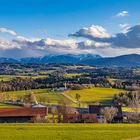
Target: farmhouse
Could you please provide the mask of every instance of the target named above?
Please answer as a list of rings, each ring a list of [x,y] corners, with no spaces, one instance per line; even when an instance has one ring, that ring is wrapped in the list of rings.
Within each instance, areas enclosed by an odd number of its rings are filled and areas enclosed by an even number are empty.
[[[105,123],[106,121],[104,117],[101,113],[101,109],[105,108],[106,107],[110,107],[112,106],[98,105],[90,105],[89,108],[80,110],[78,108],[78,113],[72,114],[65,114],[63,118],[63,122],[68,123],[82,122],[89,123]],[[121,106],[113,106],[116,107],[118,110],[117,115],[113,118],[112,122],[116,122],[116,123],[124,121],[123,120],[122,110]],[[88,113],[87,111],[88,109]]]
[[[38,119],[45,119],[45,115],[46,117],[48,113],[48,109],[45,107],[41,107],[43,108],[0,108],[0,123],[21,123],[30,122],[30,121],[34,122]]]
[[[63,117],[65,123],[80,123],[78,122],[85,123],[97,123],[97,115],[95,114],[68,114],[64,115],[64,119]]]
[[[98,123],[99,122],[105,122],[104,115],[103,117],[101,113],[101,109],[102,109],[106,107],[111,107],[111,106],[99,105],[89,105],[89,113],[92,114],[97,114]],[[117,115],[113,118],[113,122],[118,122],[116,123],[121,122],[123,121],[122,109],[121,106],[113,106],[114,107],[118,109]]]

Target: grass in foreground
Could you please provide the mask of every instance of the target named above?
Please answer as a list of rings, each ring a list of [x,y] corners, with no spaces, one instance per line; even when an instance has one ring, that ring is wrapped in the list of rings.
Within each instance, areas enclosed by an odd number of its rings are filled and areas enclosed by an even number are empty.
[[[134,140],[140,138],[140,125],[134,124],[1,124],[0,127],[0,138],[3,140],[50,140],[125,140],[129,139]]]

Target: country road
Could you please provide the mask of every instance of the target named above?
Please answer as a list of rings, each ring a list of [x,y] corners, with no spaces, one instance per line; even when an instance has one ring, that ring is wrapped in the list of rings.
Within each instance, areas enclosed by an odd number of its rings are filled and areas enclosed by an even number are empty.
[[[59,93],[64,96],[68,99],[74,103],[78,104],[79,103],[71,98],[71,97],[64,93]],[[68,89],[67,93],[69,91]]]

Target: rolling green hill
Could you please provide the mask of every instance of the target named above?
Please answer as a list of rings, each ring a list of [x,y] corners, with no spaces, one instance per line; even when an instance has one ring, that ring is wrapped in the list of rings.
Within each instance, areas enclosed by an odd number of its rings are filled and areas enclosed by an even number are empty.
[[[0,93],[6,95],[5,98],[10,99],[14,99],[14,100],[18,99],[22,99],[23,96],[27,94],[34,93],[36,95],[37,101],[43,103],[58,104],[58,102],[60,102],[62,100],[68,100],[66,97],[61,94],[57,92],[49,92],[49,89],[33,89],[35,90],[30,90],[14,91]]]
[[[113,95],[118,93],[120,92],[124,92],[124,91],[119,89],[103,88],[97,88],[96,87],[89,89],[75,90],[71,90],[67,92],[64,92],[73,99],[75,100],[76,94],[77,92],[80,96],[80,102],[84,104],[91,103],[99,102],[102,103],[106,104],[107,102],[107,104],[111,102]]]
[[[15,99],[20,99],[24,96],[22,95],[33,93],[35,94],[39,103],[56,104],[60,104],[58,103],[62,100],[66,100],[69,101],[70,104],[74,106],[78,106],[76,102],[75,104],[76,98],[75,100],[76,93],[80,94],[80,100],[82,107],[86,107],[87,105],[92,103],[99,102],[105,104],[109,104],[111,101],[114,94],[121,92],[123,92],[123,90],[116,89],[104,88],[91,88],[91,89],[73,90],[66,91],[62,92],[59,91],[55,92],[50,92],[49,89],[36,89],[32,90],[14,91],[0,93],[5,95],[5,99],[12,99],[17,100]]]

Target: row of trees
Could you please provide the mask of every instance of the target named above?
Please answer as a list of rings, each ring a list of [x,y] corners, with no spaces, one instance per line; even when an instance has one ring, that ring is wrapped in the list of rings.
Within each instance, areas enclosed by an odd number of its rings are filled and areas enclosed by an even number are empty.
[[[39,78],[38,79],[28,78],[22,78],[18,77],[13,79],[12,79],[8,81],[0,81],[0,90],[1,92],[10,91],[26,90],[33,89],[38,89],[49,88],[53,88],[65,86],[64,84],[67,83],[67,88],[74,89],[78,89],[91,88],[91,84],[93,87],[93,85],[97,87],[111,87],[107,84],[105,85],[106,82],[101,80],[103,82],[97,81],[90,82],[82,81],[84,82],[79,81],[76,77],[75,80],[69,79],[65,79],[58,77]],[[74,81],[78,81],[79,82],[74,82]]]
[[[11,79],[8,81],[0,81],[0,90],[1,92],[8,91],[26,90],[31,89],[48,88],[53,88],[60,87],[64,86],[64,83],[67,83],[67,87],[73,89],[90,88],[90,86],[91,84],[95,86],[96,87],[113,87],[106,78],[102,78],[86,77],[83,75],[82,75],[75,77],[68,77],[61,74],[56,75],[51,74],[46,78],[39,78],[35,79],[31,77],[27,78],[21,78],[19,77]]]

